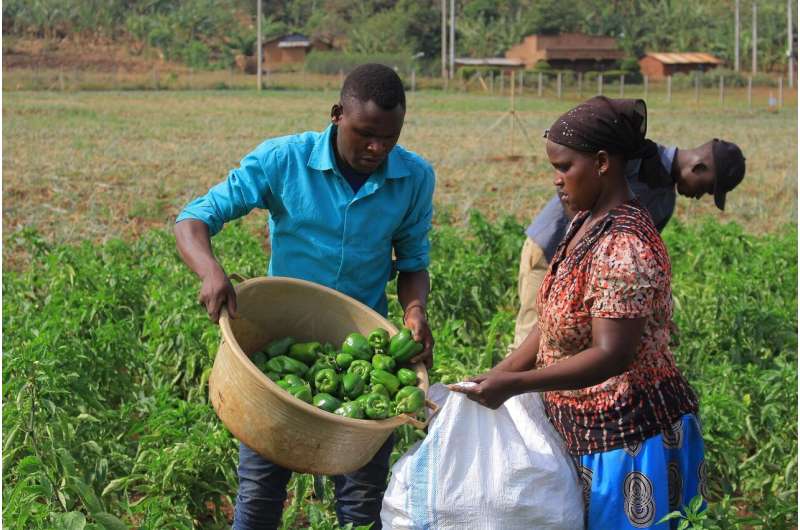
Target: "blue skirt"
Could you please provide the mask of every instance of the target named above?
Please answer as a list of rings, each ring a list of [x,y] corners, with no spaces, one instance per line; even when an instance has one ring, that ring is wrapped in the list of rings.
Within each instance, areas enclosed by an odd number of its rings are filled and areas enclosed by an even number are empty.
[[[583,487],[587,521],[586,530],[621,530],[645,528],[668,530],[677,528],[678,520],[673,520],[660,524],[655,524],[669,513],[687,506],[696,494],[706,498],[706,466],[704,458],[704,447],[699,424],[695,414],[686,414],[669,430],[633,445],[614,450],[580,456],[577,460],[578,471]]]

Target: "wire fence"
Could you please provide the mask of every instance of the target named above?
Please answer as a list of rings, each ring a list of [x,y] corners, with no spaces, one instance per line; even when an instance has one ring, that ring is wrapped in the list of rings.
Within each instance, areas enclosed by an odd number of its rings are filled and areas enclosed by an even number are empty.
[[[504,71],[462,71],[452,80],[419,76],[413,71],[399,72],[409,91],[428,90],[503,96],[532,97],[554,99],[581,100],[599,94],[615,97],[641,97],[651,102],[725,106],[732,105],[776,110],[797,104],[796,83],[789,83],[786,77],[761,74],[755,76],[715,72],[681,74],[658,79],[639,75],[564,72]],[[8,69],[3,72],[3,91],[25,90],[66,92],[100,90],[256,90],[256,76],[233,68],[212,71],[183,68],[154,66],[148,70],[129,71],[122,68],[100,71],[72,67]],[[330,75],[299,71],[264,72],[262,81],[264,90],[308,90],[339,91],[345,73]]]

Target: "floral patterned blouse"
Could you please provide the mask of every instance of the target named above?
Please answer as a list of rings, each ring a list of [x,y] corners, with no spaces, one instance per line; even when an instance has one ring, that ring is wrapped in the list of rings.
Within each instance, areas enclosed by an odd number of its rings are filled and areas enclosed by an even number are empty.
[[[546,367],[589,348],[592,342],[591,318],[630,319],[645,318],[646,322],[639,348],[628,370],[597,385],[579,390],[544,392],[543,396],[546,410],[551,421],[564,438],[570,452],[575,456],[632,446],[667,429],[684,414],[697,412],[698,403],[695,394],[677,368],[669,344],[672,319],[671,268],[666,248],[649,215],[636,199],[616,207],[587,232],[570,253],[566,253],[568,243],[589,216],[588,210],[577,214],[557,250],[538,294],[539,324],[541,335],[537,367]]]

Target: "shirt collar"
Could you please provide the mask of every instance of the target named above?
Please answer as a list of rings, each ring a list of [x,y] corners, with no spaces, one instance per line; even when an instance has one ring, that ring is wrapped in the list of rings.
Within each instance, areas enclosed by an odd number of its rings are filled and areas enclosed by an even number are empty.
[[[331,124],[318,136],[307,163],[307,166],[313,169],[321,171],[332,170],[336,171],[335,154],[332,142],[335,129],[335,125]],[[410,170],[400,154],[398,146],[395,146],[390,152],[386,159],[373,174],[382,179],[389,179],[402,178],[410,175]]]

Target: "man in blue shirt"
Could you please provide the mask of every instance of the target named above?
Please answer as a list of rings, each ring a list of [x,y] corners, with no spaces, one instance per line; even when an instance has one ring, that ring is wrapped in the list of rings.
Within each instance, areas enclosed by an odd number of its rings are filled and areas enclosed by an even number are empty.
[[[649,160],[648,167],[643,167],[643,160],[631,160],[625,169],[631,189],[643,206],[647,208],[658,230],[663,231],[674,211],[677,194],[698,199],[707,194],[713,195],[716,205],[720,210],[724,210],[726,193],[735,188],[743,179],[745,172],[745,159],[738,145],[722,140],[714,139],[693,149],[682,149],[658,145],[658,159]],[[538,320],[536,305],[537,294],[556,249],[565,234],[573,213],[566,211],[558,196],[554,196],[545,206],[526,230],[527,237],[522,249],[518,281],[520,305],[515,327],[515,337],[508,350],[513,350],[521,344]]]
[[[272,251],[267,274],[305,279],[330,287],[357,299],[385,316],[387,312],[386,283],[398,272],[397,295],[404,312],[403,321],[425,348],[414,361],[421,361],[431,368],[433,340],[427,321],[426,306],[430,284],[427,270],[435,177],[429,162],[397,145],[405,114],[405,95],[401,80],[391,68],[373,63],[357,67],[344,81],[339,102],[331,108],[331,123],[323,133],[308,132],[265,141],[242,160],[240,165],[205,195],[189,203],[176,220],[175,231],[179,254],[202,281],[199,299],[215,323],[223,305],[236,317],[236,297],[232,284],[211,250],[210,239],[226,222],[244,215],[255,208],[268,210]],[[240,443],[239,484],[233,526],[234,530],[278,528],[291,472],[266,460]],[[333,477],[337,501],[336,513],[340,524],[371,524],[380,529],[380,509],[389,468],[389,456],[394,442],[391,437],[368,465],[352,474]]]

